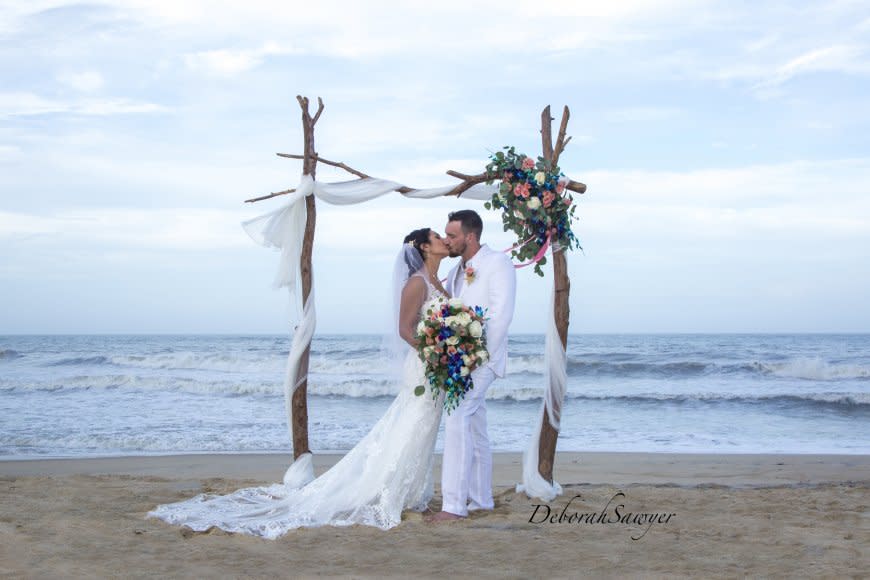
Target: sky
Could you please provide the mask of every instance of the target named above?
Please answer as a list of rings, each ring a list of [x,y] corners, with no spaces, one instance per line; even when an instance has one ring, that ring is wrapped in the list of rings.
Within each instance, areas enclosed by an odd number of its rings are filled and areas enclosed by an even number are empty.
[[[290,315],[286,292],[270,288],[279,254],[252,243],[239,222],[280,207],[281,198],[246,205],[243,200],[297,184],[302,163],[274,155],[303,150],[298,94],[326,103],[314,135],[319,154],[376,176],[423,188],[451,184],[445,170],[481,172],[490,154],[509,144],[533,156],[540,153],[540,111],[570,107],[569,144],[560,161],[564,173],[589,188],[579,201],[574,229],[584,248],[569,254],[571,333],[772,332],[870,332],[870,124],[870,5],[851,1],[801,2],[669,1],[405,2],[138,0],[78,2],[0,0],[0,333],[287,333]],[[501,231],[500,216],[473,199],[408,200],[397,194],[364,204],[339,207],[318,202],[314,262],[318,333],[382,332],[389,317],[391,267],[405,233],[420,226],[443,230],[448,211],[471,207],[484,215],[484,242],[501,250],[514,241]],[[545,279],[520,269],[513,333],[543,333],[552,277],[548,266]],[[320,166],[318,179],[339,182],[349,175]]]

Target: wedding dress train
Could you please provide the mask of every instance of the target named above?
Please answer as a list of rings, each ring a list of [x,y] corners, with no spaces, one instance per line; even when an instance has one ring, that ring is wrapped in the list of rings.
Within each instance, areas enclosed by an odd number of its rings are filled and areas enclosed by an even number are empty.
[[[442,398],[434,399],[427,393],[421,396],[414,395],[415,386],[426,383],[423,366],[415,351],[409,351],[404,359],[400,392],[385,413],[363,439],[327,472],[300,488],[279,484],[241,489],[228,495],[202,494],[183,502],[161,505],[148,514],[172,524],[187,526],[199,532],[213,527],[273,539],[295,528],[329,525],[338,526],[361,524],[386,529],[399,525],[403,509],[424,511],[433,494],[433,477],[434,448],[443,406]]]

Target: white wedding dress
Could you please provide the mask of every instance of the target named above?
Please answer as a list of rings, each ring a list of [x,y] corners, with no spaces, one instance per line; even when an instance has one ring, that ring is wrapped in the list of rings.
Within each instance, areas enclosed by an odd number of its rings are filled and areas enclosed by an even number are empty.
[[[299,527],[365,525],[388,529],[400,524],[403,509],[424,511],[433,494],[432,472],[435,444],[443,406],[443,398],[435,399],[427,392],[421,396],[414,395],[415,386],[427,384],[422,363],[415,352],[409,349],[404,360],[400,392],[385,413],[366,436],[331,469],[302,487],[294,488],[281,484],[241,489],[228,495],[221,496],[202,494],[185,501],[159,506],[148,514],[172,524],[187,526],[199,532],[213,527],[273,539]],[[423,311],[435,300],[446,300],[445,296],[418,273],[427,283],[428,295]]]

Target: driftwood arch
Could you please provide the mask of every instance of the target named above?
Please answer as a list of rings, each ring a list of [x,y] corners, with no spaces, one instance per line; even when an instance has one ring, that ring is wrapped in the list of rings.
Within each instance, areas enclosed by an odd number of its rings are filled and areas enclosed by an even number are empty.
[[[325,159],[319,156],[314,146],[314,129],[324,109],[323,100],[318,97],[316,110],[313,117],[310,112],[310,102],[307,97],[297,96],[302,115],[303,137],[303,154],[277,153],[281,157],[303,160],[302,174],[314,180],[318,162],[340,168],[362,179],[371,177],[343,163]],[[295,459],[310,452],[308,432],[307,383],[310,354],[310,339],[305,347],[294,379],[297,386],[293,392],[291,406],[293,450]],[[570,314],[569,309],[570,283],[564,249],[554,250],[553,255],[554,283],[554,318],[562,348],[566,350]],[[316,204],[314,195],[307,195],[305,200],[306,208],[306,221],[300,263],[302,303],[307,305],[312,289],[312,258],[316,220]],[[557,166],[560,156],[572,138],[566,135],[570,114],[568,106],[564,107],[555,145],[553,141],[551,109],[547,105],[541,114],[542,157],[553,166]],[[553,483],[553,468],[558,432],[547,419],[547,411],[544,410],[538,449],[538,472],[548,483]],[[473,176],[448,169],[447,174],[460,180],[458,184],[442,195],[449,196],[459,196],[475,185],[485,183],[489,178],[486,172]],[[246,200],[246,204],[292,193],[296,189],[289,189]],[[566,184],[566,189],[581,194],[586,192],[586,184],[571,180]],[[420,190],[407,186],[394,188],[397,193],[407,194]]]

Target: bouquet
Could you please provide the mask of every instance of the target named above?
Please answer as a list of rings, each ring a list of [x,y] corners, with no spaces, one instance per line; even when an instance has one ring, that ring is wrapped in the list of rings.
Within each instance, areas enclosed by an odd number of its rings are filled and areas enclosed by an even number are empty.
[[[448,301],[437,300],[430,303],[417,327],[418,354],[424,365],[427,379],[434,399],[441,393],[445,393],[444,406],[448,413],[457,407],[467,392],[473,388],[472,371],[489,360],[483,326],[485,319],[485,310],[478,306],[468,307],[456,298]],[[415,395],[421,396],[426,390],[422,384],[415,388]]]

